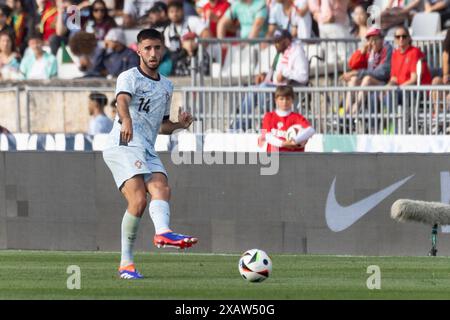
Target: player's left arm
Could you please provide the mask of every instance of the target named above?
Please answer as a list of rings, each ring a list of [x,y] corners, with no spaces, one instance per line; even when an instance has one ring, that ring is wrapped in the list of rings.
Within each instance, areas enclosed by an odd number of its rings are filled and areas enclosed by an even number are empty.
[[[180,106],[178,113],[178,122],[172,122],[169,118],[165,118],[162,122],[160,128],[160,134],[165,134],[169,135],[171,134],[176,130],[181,129],[185,129],[189,128],[189,127],[193,121],[193,118],[191,114],[185,111],[182,111],[181,107]]]

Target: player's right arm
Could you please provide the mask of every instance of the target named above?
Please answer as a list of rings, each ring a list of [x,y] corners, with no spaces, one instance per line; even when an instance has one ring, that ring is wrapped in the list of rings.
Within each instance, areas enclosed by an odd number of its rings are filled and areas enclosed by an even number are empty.
[[[133,132],[132,122],[131,117],[129,111],[129,106],[131,99],[131,95],[124,93],[118,93],[117,98],[116,104],[119,117],[119,123],[121,123],[120,140],[124,142],[128,143],[132,140]]]

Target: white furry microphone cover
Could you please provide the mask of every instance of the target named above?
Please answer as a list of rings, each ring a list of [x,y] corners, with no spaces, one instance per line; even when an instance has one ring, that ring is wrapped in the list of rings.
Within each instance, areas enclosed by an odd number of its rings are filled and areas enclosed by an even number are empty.
[[[423,223],[433,225],[435,224],[444,225],[450,224],[450,205],[438,202],[429,202],[416,200],[404,199],[399,199],[392,204],[391,211],[391,217],[396,220],[401,222],[408,221],[422,222]]]

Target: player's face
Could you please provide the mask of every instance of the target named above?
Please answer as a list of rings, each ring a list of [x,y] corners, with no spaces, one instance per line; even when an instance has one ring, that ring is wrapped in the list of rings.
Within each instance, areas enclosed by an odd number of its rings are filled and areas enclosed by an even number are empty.
[[[145,39],[138,44],[138,50],[137,52],[143,62],[148,68],[152,70],[156,70],[159,66],[162,57],[163,51],[163,43],[158,39]]]
[[[292,97],[288,96],[277,96],[275,100],[276,100],[276,105],[278,109],[285,111],[291,110],[293,104],[293,100]]]

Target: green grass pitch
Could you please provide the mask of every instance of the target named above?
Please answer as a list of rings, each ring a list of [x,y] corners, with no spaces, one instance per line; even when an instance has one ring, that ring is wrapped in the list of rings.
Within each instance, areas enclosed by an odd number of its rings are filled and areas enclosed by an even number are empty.
[[[86,252],[8,251],[0,251],[0,299],[184,299],[364,299],[450,299],[450,257],[367,257],[345,256],[293,255],[272,255],[273,271],[272,277],[261,283],[248,283],[240,277],[237,266],[239,255],[224,255],[184,253],[137,253],[135,259],[136,265],[146,279],[134,281],[119,280],[117,276],[118,253]],[[78,265],[81,271],[81,290],[67,290],[67,267],[71,265]],[[369,276],[366,268],[371,265],[379,265],[381,272],[381,290],[369,290],[365,284]]]

